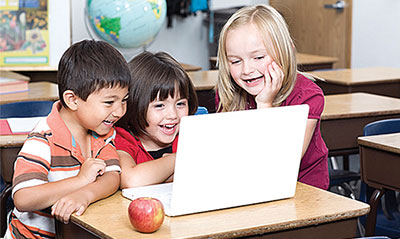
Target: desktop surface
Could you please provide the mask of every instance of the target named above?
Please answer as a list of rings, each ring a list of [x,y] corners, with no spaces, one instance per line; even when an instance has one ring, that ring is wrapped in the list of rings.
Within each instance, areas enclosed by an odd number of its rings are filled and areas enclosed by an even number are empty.
[[[357,217],[367,214],[370,205],[307,185],[298,182],[294,198],[227,209],[176,217],[166,217],[163,224],[159,230],[151,234],[143,234],[135,231],[129,222],[127,209],[131,201],[123,197],[120,191],[109,197],[99,201],[89,206],[85,213],[81,216],[72,215],[70,223],[66,225],[58,223],[58,234],[87,231],[100,238],[207,238],[211,237],[218,238],[229,238],[245,236],[260,236],[260,234],[270,235],[275,238],[279,232],[288,233],[283,235],[298,235],[298,238],[309,236],[308,228],[315,234],[328,236],[324,238],[340,238],[356,236]],[[75,226],[75,230],[67,230],[67,226]]]

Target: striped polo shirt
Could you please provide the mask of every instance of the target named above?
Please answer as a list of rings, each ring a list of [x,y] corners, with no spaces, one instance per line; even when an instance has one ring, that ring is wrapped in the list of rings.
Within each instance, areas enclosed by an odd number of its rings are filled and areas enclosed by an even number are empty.
[[[85,161],[80,149],[71,133],[60,116],[61,103],[59,101],[54,104],[51,112],[45,119],[41,120],[31,133],[28,136],[18,156],[14,166],[14,172],[12,196],[17,191],[23,188],[34,186],[56,181],[75,176],[78,174],[83,162]],[[50,208],[38,211],[28,212],[21,212],[14,208],[11,222],[8,228],[11,237],[16,238],[55,238],[55,223]],[[118,156],[113,142],[116,132],[113,128],[107,135],[99,136],[93,131],[91,137],[91,148],[93,157],[104,160],[106,164],[106,172],[111,171],[120,171]]]

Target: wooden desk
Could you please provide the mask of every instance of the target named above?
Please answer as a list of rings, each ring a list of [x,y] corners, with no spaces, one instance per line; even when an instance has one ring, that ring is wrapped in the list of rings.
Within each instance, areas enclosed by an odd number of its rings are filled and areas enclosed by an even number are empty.
[[[35,67],[31,67],[28,66],[24,67],[0,67],[0,70],[11,71],[13,71],[29,77],[31,78],[31,82],[37,82],[44,81],[48,82],[57,83],[57,67],[45,66]],[[198,71],[202,69],[200,66],[193,65],[184,63],[180,63],[185,70],[188,71]]]
[[[9,103],[25,101],[45,101],[47,100],[54,101],[58,99],[58,88],[57,84],[49,82],[31,82],[33,83],[29,83],[29,91],[25,92],[9,94],[6,94],[0,95],[0,104],[4,104]]]
[[[144,234],[136,232],[130,224],[127,214],[127,210],[130,200],[123,198],[120,191],[108,198],[97,202],[89,206],[85,213],[79,217],[72,215],[70,224],[57,223],[57,238],[170,238],[210,238],[259,237],[262,233],[265,238],[310,238],[310,233],[316,238],[348,238],[356,236],[357,218],[369,212],[369,205],[364,203],[306,185],[298,183],[296,194],[294,198],[204,213],[175,217],[166,217],[163,224],[159,230],[151,234]]]
[[[57,67],[45,66],[37,66],[33,67],[29,66],[25,66],[19,67],[14,66],[12,67],[0,67],[1,70],[12,71],[28,76],[31,80],[31,82],[36,82],[45,81],[50,82],[57,83]]]
[[[368,185],[376,189],[370,199],[371,211],[367,218],[366,235],[370,236],[374,235],[376,220],[377,209],[380,199],[384,194],[386,189],[394,190],[400,192],[400,179],[399,175],[400,163],[400,133],[396,133],[392,134],[388,134],[371,136],[358,137],[358,142],[360,146],[360,163],[362,180]]]
[[[13,165],[17,155],[21,148],[27,136],[28,135],[0,135],[0,168],[0,172],[3,177],[3,178],[7,183],[11,183],[12,179],[13,169]]]
[[[359,152],[358,149],[357,137],[362,136],[363,134],[363,127],[367,124],[371,122],[383,119],[394,118],[400,117],[400,99],[389,97],[364,93],[352,93],[348,94],[329,95],[325,96],[325,107],[321,117],[321,133],[328,148],[331,156],[351,154],[355,154]]]
[[[380,67],[369,67],[371,68],[348,69],[325,71],[312,72],[312,74],[323,79],[324,80],[317,80],[317,84],[321,87],[326,95],[331,94],[362,92],[383,95],[400,98],[400,68]]]
[[[183,63],[180,63],[182,67],[183,67],[185,71],[189,72],[194,71],[200,71],[202,68],[199,66],[192,65]]]
[[[297,53],[296,55],[297,59],[297,65],[299,70],[304,71],[312,71],[320,69],[331,69],[333,68],[333,64],[338,61],[338,58],[334,57],[323,56],[308,54],[301,53]],[[216,65],[217,59],[217,57],[210,57],[209,62],[210,60],[210,69],[217,69]]]
[[[188,74],[192,81],[194,85],[196,90],[213,90],[217,82],[218,78],[218,70],[210,70],[208,71],[202,71],[188,72]]]
[[[215,111],[215,93],[214,89],[218,79],[218,70],[210,70],[208,71],[202,71],[188,72],[188,74],[191,79],[192,80],[198,96],[200,106],[205,106],[208,110],[209,112],[214,113]]]
[[[307,54],[301,53],[297,53],[296,58],[297,56],[297,61],[298,69],[302,71],[312,71],[322,69],[331,69],[333,68],[333,64],[338,61],[338,58],[336,57],[321,56],[317,55]]]
[[[0,135],[0,156],[1,166],[0,171],[2,174],[6,182],[11,182],[13,169],[12,171],[12,168],[13,163],[15,160],[17,155],[25,140],[27,136],[28,135]],[[2,170],[9,167],[11,167],[11,170]]]
[[[388,134],[358,137],[358,141],[360,148],[360,153],[361,163],[360,163],[362,178],[367,184],[375,188],[385,188],[393,190],[400,191],[400,179],[399,175],[400,163],[400,133],[396,133],[392,134]]]

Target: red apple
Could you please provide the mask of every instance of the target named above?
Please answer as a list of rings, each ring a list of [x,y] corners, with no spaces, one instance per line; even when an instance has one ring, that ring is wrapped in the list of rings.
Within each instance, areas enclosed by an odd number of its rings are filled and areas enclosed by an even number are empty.
[[[165,215],[163,206],[161,202],[157,199],[149,197],[142,197],[134,200],[129,204],[128,211],[130,221],[132,225],[137,231],[141,232],[150,233],[155,231],[162,225]]]

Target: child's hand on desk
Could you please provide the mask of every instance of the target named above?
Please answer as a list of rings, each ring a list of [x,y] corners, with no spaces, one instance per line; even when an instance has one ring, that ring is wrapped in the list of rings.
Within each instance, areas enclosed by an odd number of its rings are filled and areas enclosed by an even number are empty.
[[[83,214],[87,207],[88,207],[89,203],[79,192],[80,191],[76,191],[63,197],[56,202],[51,208],[51,214],[58,220],[66,224],[67,223],[69,222],[71,214],[75,212],[76,212],[77,217]]]
[[[264,73],[264,88],[256,95],[255,100],[257,104],[257,108],[267,108],[272,107],[272,103],[282,86],[282,84],[284,76],[282,69],[280,68],[276,62],[272,61],[267,67],[266,71]]]
[[[103,175],[105,171],[106,165],[104,161],[100,159],[89,158],[85,160],[85,161],[82,165],[80,170],[77,176],[83,180],[84,180],[86,184],[92,183],[96,180],[97,176],[99,176]]]

